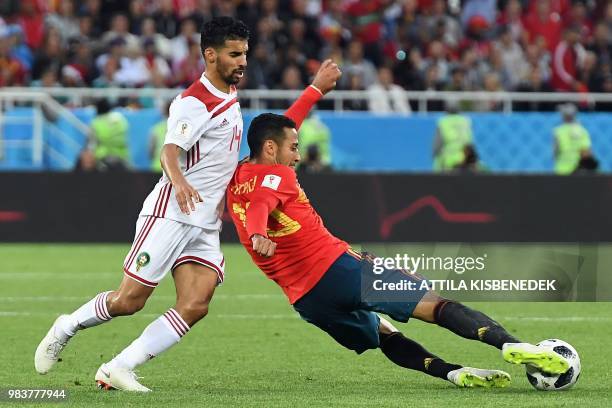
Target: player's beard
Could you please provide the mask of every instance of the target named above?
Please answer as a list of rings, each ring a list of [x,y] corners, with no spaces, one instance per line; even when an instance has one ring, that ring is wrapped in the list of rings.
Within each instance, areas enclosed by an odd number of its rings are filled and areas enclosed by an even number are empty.
[[[241,70],[239,69],[232,70],[228,73],[226,69],[219,69],[219,74],[224,81],[225,82],[229,85],[236,85],[241,81],[242,77],[243,76],[235,75]]]

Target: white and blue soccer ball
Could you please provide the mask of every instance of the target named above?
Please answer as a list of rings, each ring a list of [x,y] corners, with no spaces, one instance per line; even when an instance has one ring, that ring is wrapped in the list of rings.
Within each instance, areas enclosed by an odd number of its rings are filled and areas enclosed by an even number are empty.
[[[526,375],[531,385],[538,390],[549,391],[567,390],[573,386],[577,381],[581,372],[581,365],[580,358],[575,348],[568,343],[558,339],[546,339],[536,345],[549,348],[553,351],[563,356],[568,360],[570,367],[564,374],[548,374],[543,372],[531,365],[526,365]]]

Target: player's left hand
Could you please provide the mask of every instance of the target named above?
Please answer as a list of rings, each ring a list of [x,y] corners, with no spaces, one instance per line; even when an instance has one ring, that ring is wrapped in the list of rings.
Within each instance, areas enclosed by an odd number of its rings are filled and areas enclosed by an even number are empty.
[[[330,59],[326,59],[321,65],[318,71],[313,80],[312,85],[321,91],[323,95],[335,88],[337,80],[339,79],[342,73],[339,68],[337,64]]]
[[[266,237],[258,234],[254,234],[251,239],[253,246],[253,250],[258,254],[265,257],[270,257],[274,254],[275,250],[277,244],[272,241]]]

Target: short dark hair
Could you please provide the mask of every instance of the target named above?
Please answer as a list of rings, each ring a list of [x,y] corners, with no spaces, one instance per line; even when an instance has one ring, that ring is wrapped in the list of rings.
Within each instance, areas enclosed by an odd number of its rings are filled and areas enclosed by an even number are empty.
[[[259,115],[253,119],[249,127],[247,137],[248,145],[250,149],[250,157],[254,158],[260,155],[263,145],[266,140],[274,140],[278,145],[282,144],[285,135],[284,130],[286,128],[296,128],[295,122],[286,116],[269,113],[265,113]]]
[[[202,29],[200,46],[203,55],[205,49],[210,47],[217,48],[222,47],[225,43],[226,40],[248,40],[249,36],[249,31],[247,26],[242,21],[229,17],[217,17],[205,23]]]

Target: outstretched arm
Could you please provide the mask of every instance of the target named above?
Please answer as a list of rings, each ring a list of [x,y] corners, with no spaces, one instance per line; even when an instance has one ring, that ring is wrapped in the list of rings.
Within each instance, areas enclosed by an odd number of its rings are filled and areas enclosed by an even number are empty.
[[[313,80],[312,84],[308,86],[300,96],[284,114],[286,116],[294,121],[296,125],[296,129],[299,129],[303,121],[308,115],[313,106],[320,100],[322,96],[331,91],[336,85],[337,80],[341,77],[341,72],[337,65],[329,59],[323,62]]]

